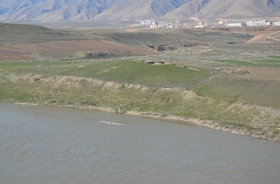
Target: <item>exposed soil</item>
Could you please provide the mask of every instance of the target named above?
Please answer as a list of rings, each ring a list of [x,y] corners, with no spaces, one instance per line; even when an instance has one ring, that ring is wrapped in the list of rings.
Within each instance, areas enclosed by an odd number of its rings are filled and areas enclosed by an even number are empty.
[[[33,55],[30,53],[15,52],[3,51],[0,50],[0,60],[32,60],[37,59],[39,58],[35,56],[37,55]]]
[[[56,41],[44,43],[37,43],[17,44],[6,46],[1,46],[0,49],[1,52],[0,59],[6,59],[15,60],[20,58],[21,60],[28,59],[34,59],[37,57],[32,57],[27,54],[22,54],[19,52],[36,53],[58,53],[58,52],[62,53],[84,51],[98,52],[107,51],[111,51],[117,53],[115,54],[129,53],[133,55],[147,55],[156,54],[157,52],[153,50],[126,45],[102,40],[74,40],[70,41]]]
[[[256,67],[246,67],[246,71],[248,71],[251,78],[254,79],[267,80],[265,81],[273,80],[280,81],[280,73],[278,68],[274,68]],[[240,68],[238,67],[231,67],[230,70],[240,70]],[[225,70],[230,69],[227,67],[220,67],[223,68]]]
[[[265,35],[258,35],[254,37],[247,42],[248,43],[256,42],[263,41],[263,38],[264,40],[267,35],[263,34]]]

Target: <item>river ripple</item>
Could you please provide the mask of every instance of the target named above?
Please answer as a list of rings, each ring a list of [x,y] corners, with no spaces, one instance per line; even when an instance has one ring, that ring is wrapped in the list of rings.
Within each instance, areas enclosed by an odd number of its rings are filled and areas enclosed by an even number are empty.
[[[90,183],[105,184],[117,183],[128,184],[159,183],[163,184],[178,183],[214,183],[235,183],[280,183],[280,144],[276,142],[257,139],[249,137],[187,124],[183,124],[166,121],[155,120],[141,117],[91,111],[47,107],[15,105],[0,103],[0,183],[6,184],[15,183],[25,184],[38,183]],[[125,124],[122,126],[108,124],[101,122],[111,122]]]

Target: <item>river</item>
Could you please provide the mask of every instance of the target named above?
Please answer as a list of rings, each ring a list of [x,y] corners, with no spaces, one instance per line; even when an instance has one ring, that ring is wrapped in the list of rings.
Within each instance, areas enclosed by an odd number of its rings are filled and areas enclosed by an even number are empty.
[[[102,184],[154,184],[164,184],[179,183],[200,184],[204,183],[215,184],[234,184],[238,183],[247,184],[280,183],[280,146],[278,142],[263,140],[193,125],[152,119],[136,116],[132,116],[101,112],[62,108],[20,105],[0,103],[0,184],[7,184],[55,183],[64,184],[74,183],[85,184],[91,183]]]

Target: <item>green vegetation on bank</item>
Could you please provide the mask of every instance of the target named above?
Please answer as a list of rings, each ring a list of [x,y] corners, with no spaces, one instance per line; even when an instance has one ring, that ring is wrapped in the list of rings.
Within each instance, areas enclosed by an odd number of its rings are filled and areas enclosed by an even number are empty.
[[[270,107],[280,108],[280,99],[279,101],[280,93],[280,81],[275,80],[271,81],[262,80],[247,78],[238,77],[234,77],[226,75],[221,75],[223,76],[218,77],[214,80],[202,84],[192,89],[199,95],[202,96],[211,97],[219,101],[223,101],[232,104],[237,102],[241,102],[247,104],[253,104],[261,106]]]
[[[255,66],[256,64],[245,61],[235,60],[215,60],[216,62],[228,64],[238,66]]]
[[[279,98],[280,94],[279,88],[280,82],[276,80],[268,82],[249,78],[242,75],[233,75],[213,74],[213,70],[208,69],[188,67],[184,68],[172,65],[152,65],[141,62],[125,60],[120,61],[78,62],[38,62],[0,63],[0,101],[27,103],[37,103],[43,105],[50,105],[91,109],[95,109],[106,108],[112,111],[123,113],[130,111],[134,111],[141,112],[145,114],[157,114],[163,117],[167,115],[171,115],[183,118],[196,118],[202,121],[210,120],[217,122],[217,126],[239,131],[254,135],[263,134],[272,139],[276,138],[280,140],[279,127],[280,129],[280,116],[272,116],[258,109],[254,105],[267,107],[280,108]]]
[[[280,60],[280,56],[268,56],[271,58]]]
[[[112,81],[122,83],[139,84],[151,86],[166,87],[171,87],[188,88],[203,79],[209,76],[211,71],[209,70],[197,68],[197,70],[185,68],[180,67],[172,65],[151,65],[146,63],[126,60],[119,61],[92,62],[76,63],[56,63],[24,64],[26,65],[18,64],[5,64],[7,67],[2,70],[6,70],[10,68],[18,67],[21,72],[29,73],[42,74],[48,76],[58,75],[61,76],[70,76],[85,77],[97,79],[107,81]],[[24,71],[23,66],[26,66],[25,70]]]
[[[152,86],[165,87],[174,87],[187,88],[202,79],[206,77],[210,74],[210,70],[191,70],[187,68],[183,68],[172,65],[152,65],[141,62],[123,61],[115,61],[117,62],[112,62],[96,63],[90,64],[83,68],[79,68],[71,69],[60,74],[63,75],[78,76],[82,76],[94,78],[107,81],[112,81],[123,83],[140,84]]]
[[[245,66],[250,67],[248,66],[259,67],[280,67],[280,58],[279,60],[277,56],[273,56],[274,59],[260,60],[247,61],[235,60],[216,60],[214,61],[220,63],[225,64],[231,66],[237,66],[242,67],[240,66]]]
[[[254,60],[254,62],[261,63],[271,63],[275,64],[276,63],[280,63],[280,59],[278,60]]]

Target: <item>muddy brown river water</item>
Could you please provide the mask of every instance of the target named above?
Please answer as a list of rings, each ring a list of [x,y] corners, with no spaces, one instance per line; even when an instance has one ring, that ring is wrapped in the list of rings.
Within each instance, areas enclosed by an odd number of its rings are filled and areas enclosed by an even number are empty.
[[[257,139],[247,136],[238,135],[188,124],[182,124],[174,122],[150,119],[136,116],[131,116],[100,112],[50,107],[28,106],[0,103],[0,184],[7,184],[55,183],[64,184],[75,183],[86,184],[90,183],[105,184],[164,184],[179,183],[200,184],[204,183],[215,184],[234,184],[238,183],[247,184],[265,183],[280,184],[280,144],[276,142]]]

